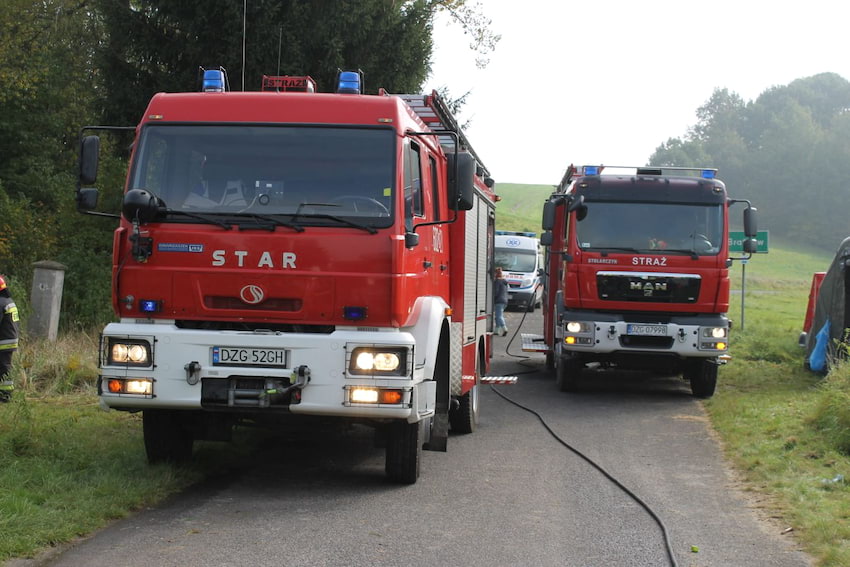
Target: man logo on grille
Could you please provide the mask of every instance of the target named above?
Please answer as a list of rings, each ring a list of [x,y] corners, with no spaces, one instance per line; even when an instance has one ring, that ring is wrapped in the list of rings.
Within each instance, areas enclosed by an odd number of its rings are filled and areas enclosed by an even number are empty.
[[[264,292],[258,285],[250,284],[243,287],[240,291],[240,297],[243,302],[247,304],[260,304],[264,299]]]

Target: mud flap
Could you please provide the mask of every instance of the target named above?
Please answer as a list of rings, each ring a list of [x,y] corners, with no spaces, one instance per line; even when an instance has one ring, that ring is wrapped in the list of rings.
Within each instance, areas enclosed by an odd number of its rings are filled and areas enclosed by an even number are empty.
[[[449,426],[448,409],[448,403],[441,402],[437,404],[435,416],[431,420],[430,438],[423,446],[424,450],[432,451],[447,452],[447,442]]]

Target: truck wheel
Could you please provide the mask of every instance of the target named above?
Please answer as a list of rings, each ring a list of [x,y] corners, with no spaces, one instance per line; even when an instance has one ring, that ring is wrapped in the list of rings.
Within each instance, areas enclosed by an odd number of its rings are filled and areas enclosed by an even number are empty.
[[[192,433],[185,426],[180,412],[165,410],[143,410],[143,429],[144,441],[148,462],[152,464],[163,462],[181,463],[190,460],[192,453],[194,439]]]
[[[462,396],[458,397],[459,407],[449,412],[449,418],[452,431],[463,434],[468,434],[475,431],[479,418],[479,385],[477,384]]]
[[[392,482],[404,484],[414,484],[419,477],[422,448],[421,434],[423,421],[411,424],[406,422],[398,421],[387,426],[387,439],[385,471],[388,479]]]
[[[694,397],[701,398],[709,398],[714,394],[716,387],[718,370],[718,366],[709,360],[696,360],[691,363],[686,371],[685,376],[690,382],[692,393]]]
[[[569,357],[558,356],[555,361],[556,369],[556,382],[560,391],[565,392],[573,392],[577,390],[577,382],[584,364],[579,360]]]

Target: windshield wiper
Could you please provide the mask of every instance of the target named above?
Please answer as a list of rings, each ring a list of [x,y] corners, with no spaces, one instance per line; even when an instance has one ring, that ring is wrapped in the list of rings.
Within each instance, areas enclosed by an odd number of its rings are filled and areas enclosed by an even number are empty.
[[[665,249],[661,252],[668,253],[674,253],[687,254],[691,256],[691,258],[695,260],[699,258],[699,254],[693,249]]]
[[[374,227],[356,222],[345,218],[327,214],[313,214],[307,215],[311,218],[319,218],[331,220],[350,227],[364,230],[372,234],[376,234],[378,231]]]
[[[642,251],[636,248],[632,247],[626,247],[604,246],[597,247],[591,247],[584,250],[595,250],[599,251],[603,254],[607,254],[609,251],[622,252],[641,253]]]
[[[304,232],[305,229],[301,226],[293,222],[287,222],[275,217],[274,216],[256,213],[237,213],[241,216],[248,216],[253,218],[256,220],[268,221],[273,224],[268,227],[272,232],[276,226],[281,226],[293,229],[297,232]],[[240,230],[244,230],[243,225],[239,224]]]
[[[374,227],[358,223],[345,218],[334,215],[319,213],[321,214],[314,214],[304,215],[313,218],[321,218],[331,220],[356,228],[368,231],[371,234],[375,234],[378,232]],[[319,203],[301,202],[292,217],[291,221],[294,223],[301,213],[300,212],[303,207],[308,206],[316,206],[337,207],[342,206],[337,203]]]
[[[181,215],[205,221],[210,224],[215,224],[227,230],[232,230],[232,224],[220,220],[214,217],[191,212],[166,208],[165,210],[166,214],[170,214]]]

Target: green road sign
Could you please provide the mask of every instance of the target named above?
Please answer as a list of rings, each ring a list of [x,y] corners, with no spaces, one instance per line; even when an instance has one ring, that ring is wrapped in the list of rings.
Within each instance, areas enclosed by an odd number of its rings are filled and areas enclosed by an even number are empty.
[[[743,231],[730,231],[729,236],[729,252],[743,252],[743,240],[745,239],[745,235]],[[768,253],[769,230],[757,231],[757,253]]]

